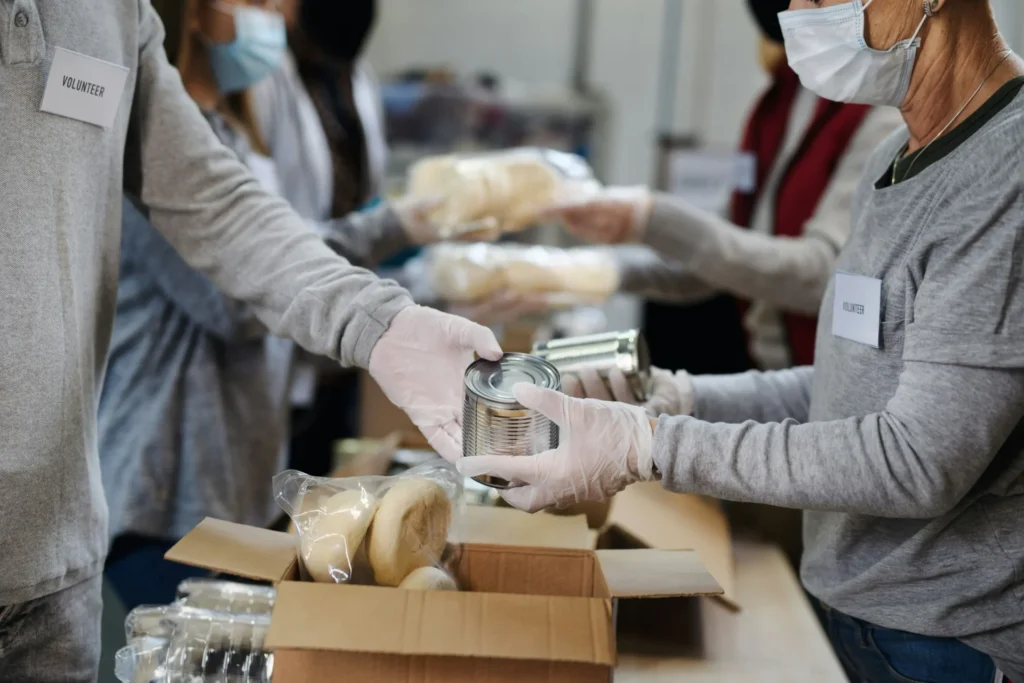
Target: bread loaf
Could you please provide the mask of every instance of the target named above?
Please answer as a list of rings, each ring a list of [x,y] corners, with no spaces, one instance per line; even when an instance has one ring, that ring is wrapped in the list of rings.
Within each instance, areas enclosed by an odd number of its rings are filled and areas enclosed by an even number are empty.
[[[400,479],[382,498],[374,518],[368,541],[369,559],[378,585],[397,586],[416,569],[435,565],[440,561],[446,545],[452,510],[452,505],[442,487],[431,481],[419,478]]]
[[[378,499],[359,488],[335,494],[323,504],[322,514],[316,515],[311,514],[309,522],[301,536],[300,550],[304,565],[311,578],[318,582],[346,583],[352,581],[355,559],[378,507]]]

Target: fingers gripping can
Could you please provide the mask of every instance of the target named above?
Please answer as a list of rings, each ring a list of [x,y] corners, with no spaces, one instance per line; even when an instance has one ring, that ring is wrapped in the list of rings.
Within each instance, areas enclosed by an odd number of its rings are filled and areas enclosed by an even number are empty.
[[[560,375],[557,369],[545,360],[525,354],[508,353],[499,361],[478,360],[467,369],[464,380],[465,390],[463,421],[463,457],[486,455],[509,456],[530,456],[558,447],[558,427],[546,417],[521,405],[515,398],[513,390],[516,385],[524,383],[557,391],[561,389]],[[491,487],[503,489],[509,486],[508,480],[482,475],[474,480]]]
[[[630,330],[554,340],[533,346],[532,354],[547,360],[563,374],[572,374],[586,370],[594,371],[607,382],[609,371],[617,368],[624,374],[637,401],[643,402],[649,398],[651,378],[649,353],[645,339],[639,330]]]

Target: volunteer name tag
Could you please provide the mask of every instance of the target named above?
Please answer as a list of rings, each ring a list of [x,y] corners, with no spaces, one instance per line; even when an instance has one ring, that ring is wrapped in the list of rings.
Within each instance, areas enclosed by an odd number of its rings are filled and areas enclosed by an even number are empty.
[[[881,279],[840,272],[836,272],[835,279],[832,332],[835,336],[879,348],[880,328]]]
[[[129,72],[128,68],[57,47],[40,107],[42,111],[70,118],[109,129],[114,123]]]

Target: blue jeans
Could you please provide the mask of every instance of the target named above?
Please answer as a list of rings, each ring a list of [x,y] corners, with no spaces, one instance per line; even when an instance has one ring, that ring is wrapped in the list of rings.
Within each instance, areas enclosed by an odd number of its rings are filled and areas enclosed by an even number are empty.
[[[100,618],[102,610],[102,577],[98,576],[56,593],[26,603],[0,607],[0,681],[24,683],[94,683],[97,677],[100,655]]]
[[[163,605],[174,601],[179,583],[187,578],[209,576],[209,571],[171,562],[164,559],[163,555],[174,545],[174,541],[125,534],[115,539],[107,559],[105,574],[127,612],[140,605]]]
[[[836,611],[817,600],[813,600],[817,612],[842,665],[852,683],[994,683],[997,669],[991,658],[955,639],[928,637],[879,627]]]

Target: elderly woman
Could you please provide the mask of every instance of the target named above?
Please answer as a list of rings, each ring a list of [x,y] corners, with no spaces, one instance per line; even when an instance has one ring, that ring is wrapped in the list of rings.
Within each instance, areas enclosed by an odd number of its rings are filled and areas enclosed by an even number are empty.
[[[517,388],[521,402],[552,417],[563,429],[560,448],[534,457],[468,459],[459,465],[466,475],[491,474],[519,482],[504,495],[513,505],[530,510],[610,496],[634,481],[658,479],[672,491],[806,509],[802,580],[818,605],[840,658],[854,682],[986,683],[998,679],[998,669],[1017,682],[1024,681],[1024,349],[1024,176],[1024,65],[1001,38],[986,0],[859,0],[796,0],[780,15],[789,62],[807,88],[831,100],[900,107],[906,125],[876,149],[854,198],[852,231],[821,304],[815,365],[789,370],[690,379],[660,373],[657,389],[665,415],[652,421],[642,407],[572,398],[530,387]]]

